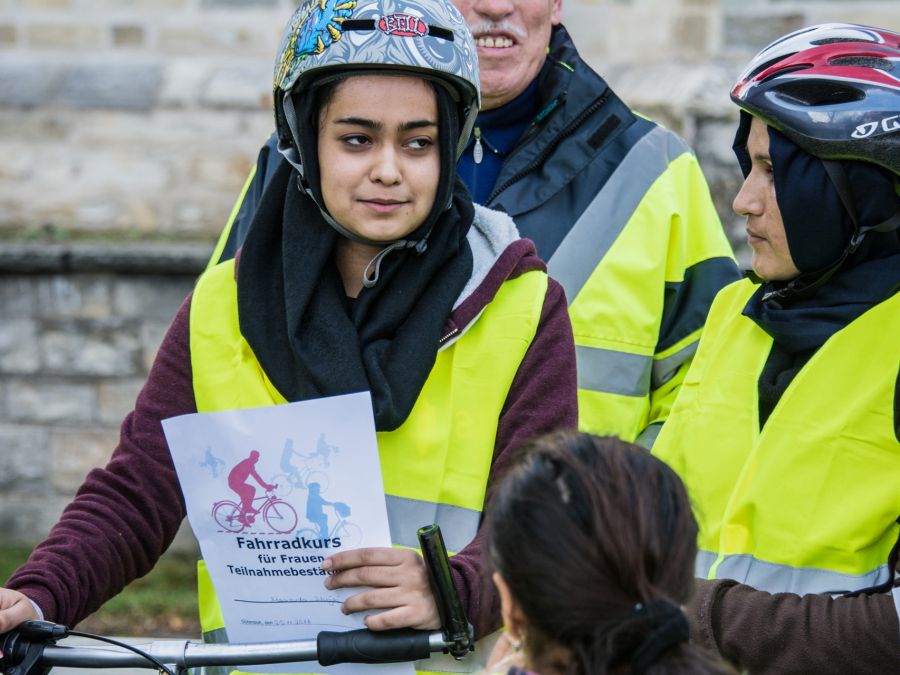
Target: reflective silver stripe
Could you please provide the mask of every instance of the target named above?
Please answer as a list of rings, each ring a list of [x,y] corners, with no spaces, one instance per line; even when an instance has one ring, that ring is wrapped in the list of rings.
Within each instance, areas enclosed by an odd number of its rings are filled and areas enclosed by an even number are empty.
[[[397,545],[418,549],[417,530],[423,526],[435,523],[440,526],[445,545],[449,551],[458,552],[473,540],[477,531],[482,512],[451,505],[415,500],[386,494],[386,502],[392,542]]]
[[[209,631],[203,632],[202,637],[204,643],[215,644],[228,644],[227,630],[224,627],[222,628],[216,629]]]
[[[578,388],[628,396],[642,397],[647,395],[651,379],[652,357],[638,355],[612,350],[576,345],[577,376]]]
[[[635,441],[636,444],[646,449],[650,450],[655,442],[662,428],[662,423],[658,422],[650,425],[641,432]]]
[[[771,593],[782,592],[791,592],[799,595],[812,594],[835,594],[862,589],[884,583],[888,577],[888,566],[884,564],[870,571],[859,575],[845,574],[817,568],[797,568],[759,560],[748,554],[726,556],[716,569],[716,578],[728,578]]]
[[[695,577],[701,579],[708,579],[710,570],[718,557],[715,553],[703,550],[699,550],[695,562]]]
[[[228,639],[225,627],[214,630],[203,632],[202,637],[204,643],[217,644],[224,644],[228,643]],[[236,666],[205,666],[195,671],[203,675],[229,675],[232,671],[236,670]]]
[[[695,341],[673,354],[664,358],[654,360],[652,367],[651,382],[652,389],[656,389],[670,379],[681,365],[692,357],[695,352],[696,352],[699,340]]]
[[[570,305],[574,301],[592,273],[623,230],[641,201],[654,182],[664,173],[672,160],[690,150],[679,137],[660,127],[655,127],[632,147],[602,189],[579,217],[548,262],[548,272],[563,286]]]

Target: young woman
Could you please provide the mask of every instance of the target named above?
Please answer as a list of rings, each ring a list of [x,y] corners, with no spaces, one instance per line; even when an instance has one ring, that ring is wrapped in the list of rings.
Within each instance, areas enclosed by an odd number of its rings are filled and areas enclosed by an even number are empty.
[[[698,638],[749,673],[900,673],[897,566],[900,544],[900,156],[900,33],[859,25],[828,24],[806,28],[776,40],[753,58],[731,92],[742,113],[734,147],[746,179],[733,205],[745,219],[754,275],[723,289],[714,300],[694,362],[653,451],[675,469],[687,485],[699,519],[698,594],[692,606]]]
[[[507,451],[535,433],[577,423],[574,351],[564,295],[507,216],[476,207],[455,176],[456,157],[466,141],[479,104],[477,61],[471,36],[451,2],[363,0],[336,5],[313,0],[300,6],[286,29],[275,68],[275,114],[281,150],[287,159],[266,190],[251,233],[237,259],[207,271],[176,317],[109,465],[93,472],[50,535],[0,595],[0,631],[32,615],[32,599],[48,619],[73,625],[136,577],[146,573],[169,544],[184,516],[184,505],[160,425],[162,419],[186,413],[268,405],[365,390],[371,391],[393,544],[414,547],[417,526],[437,521],[452,552],[452,570],[469,616],[482,617],[480,516],[487,488],[508,462]],[[345,601],[345,612],[389,610],[367,618],[369,628],[437,628],[438,617],[420,556],[406,548],[342,552],[325,561],[329,588],[368,586]],[[223,630],[215,596],[201,565],[201,612],[205,634],[214,640]],[[497,615],[476,624],[477,637],[500,625]]]
[[[533,672],[543,675],[664,674],[706,674],[730,672],[689,643],[689,625],[682,608],[692,593],[697,528],[683,484],[672,470],[641,448],[614,438],[560,431],[540,438],[524,448],[519,461],[499,486],[487,514],[489,549],[506,629],[503,637],[512,648],[503,661],[493,665],[491,673],[517,675]]]

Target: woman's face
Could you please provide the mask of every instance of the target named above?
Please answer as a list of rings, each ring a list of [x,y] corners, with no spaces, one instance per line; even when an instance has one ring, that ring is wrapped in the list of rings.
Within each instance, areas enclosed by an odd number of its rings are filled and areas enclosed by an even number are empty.
[[[733,203],[734,212],[747,218],[746,230],[748,243],[752,250],[751,266],[756,275],[767,281],[784,281],[792,279],[799,274],[789,251],[784,224],[776,198],[771,157],[769,153],[769,137],[767,127],[760,119],[753,117],[747,142],[747,149],[751,162],[751,169]]]
[[[322,194],[326,209],[337,222],[350,231],[368,239],[385,242],[402,238],[422,224],[432,208],[437,189],[440,172],[436,96],[431,86],[420,78],[403,76],[363,75],[351,77],[339,84],[319,114],[318,151]]]

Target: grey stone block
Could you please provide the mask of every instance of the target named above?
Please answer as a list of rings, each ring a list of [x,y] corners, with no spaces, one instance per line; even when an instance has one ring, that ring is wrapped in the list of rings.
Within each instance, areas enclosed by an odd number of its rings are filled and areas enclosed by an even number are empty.
[[[73,273],[115,272],[130,275],[151,274],[155,273],[193,279],[202,272],[213,249],[213,244],[188,242],[162,243],[116,241],[109,243],[88,243],[2,242],[0,249],[0,271],[23,273],[48,272]]]
[[[7,401],[10,421],[23,423],[44,424],[68,423],[87,424],[95,418],[96,396],[94,387],[89,384],[79,384],[57,381],[48,381],[42,378],[8,382]]]
[[[57,496],[35,492],[24,493],[9,493],[0,491],[0,530],[3,534],[4,543],[13,543],[34,546],[44,538],[58,518],[69,498],[63,499]]]
[[[61,103],[82,108],[114,108],[134,110],[151,110],[156,102],[162,79],[162,64],[154,61],[134,62],[130,60],[125,62],[84,63],[77,65],[65,79],[59,97]]]
[[[40,352],[37,346],[38,327],[35,321],[27,319],[18,319],[10,318],[0,322],[0,373],[21,375],[37,373],[41,366]]]
[[[50,447],[49,441],[50,435],[47,429],[32,426],[5,424],[0,424],[0,494],[24,493],[36,490],[42,491],[49,485]],[[1,526],[0,532],[5,532]]]
[[[88,472],[94,468],[104,466],[108,461],[118,441],[119,434],[113,430],[93,432],[74,430],[53,430],[51,437],[51,461],[52,483],[56,491],[61,494],[73,494],[81,484]]]
[[[38,317],[58,319],[63,318],[105,319],[110,318],[111,294],[110,287],[112,282],[107,275],[52,275],[39,278],[37,286],[37,304],[35,309]]]
[[[731,48],[743,48],[753,53],[762,48],[777,38],[804,26],[806,22],[805,15],[798,12],[781,14],[767,14],[762,16],[726,15],[724,19],[724,42]]]
[[[25,277],[14,275],[0,275],[0,311],[5,320],[16,318],[31,318],[34,314],[34,308],[36,306],[37,278],[29,276]],[[0,246],[0,251],[4,250]]]
[[[166,277],[144,277],[116,284],[113,291],[113,306],[115,314],[122,317],[135,317],[147,320],[160,320],[166,323],[170,322],[183,301],[193,288],[194,278]]]
[[[142,25],[116,25],[111,28],[113,44],[119,47],[136,47],[143,46],[145,41],[145,31]]]
[[[143,378],[130,378],[126,380],[106,380],[99,383],[97,389],[97,416],[100,422],[111,427],[117,427],[129,412],[133,409],[136,398],[145,381]]]
[[[203,105],[219,108],[238,109],[259,109],[268,107],[271,90],[271,66],[266,62],[243,64],[233,64],[216,68],[201,93],[200,100]]]
[[[0,62],[0,106],[35,107],[48,104],[65,80],[67,70],[64,64],[45,60],[24,59],[18,56],[5,56]]]
[[[40,340],[43,359],[47,373],[52,375],[133,376],[142,372],[140,353],[140,343],[137,337],[137,325],[133,322],[103,322],[71,321],[48,327]]]
[[[149,322],[141,326],[140,336],[142,347],[144,368],[147,373],[150,370],[156,357],[160,345],[169,327],[170,323],[156,322]]]

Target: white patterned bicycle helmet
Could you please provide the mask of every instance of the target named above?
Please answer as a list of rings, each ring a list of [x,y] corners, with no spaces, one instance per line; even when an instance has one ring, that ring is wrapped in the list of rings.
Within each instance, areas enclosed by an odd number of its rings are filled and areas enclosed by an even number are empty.
[[[296,11],[284,30],[275,66],[274,85],[275,112],[279,138],[289,140],[292,135],[283,102],[285,95],[301,93],[321,77],[349,72],[397,70],[422,76],[445,85],[450,89],[459,109],[459,138],[456,143],[457,155],[464,149],[480,105],[480,88],[477,56],[473,39],[461,15],[450,1],[440,0],[307,0]]]
[[[826,23],[798,30],[771,43],[753,58],[731,91],[731,99],[745,111],[760,118],[783,133],[809,153],[826,160],[846,159],[873,162],[900,176],[900,33],[862,25],[839,23]]]

